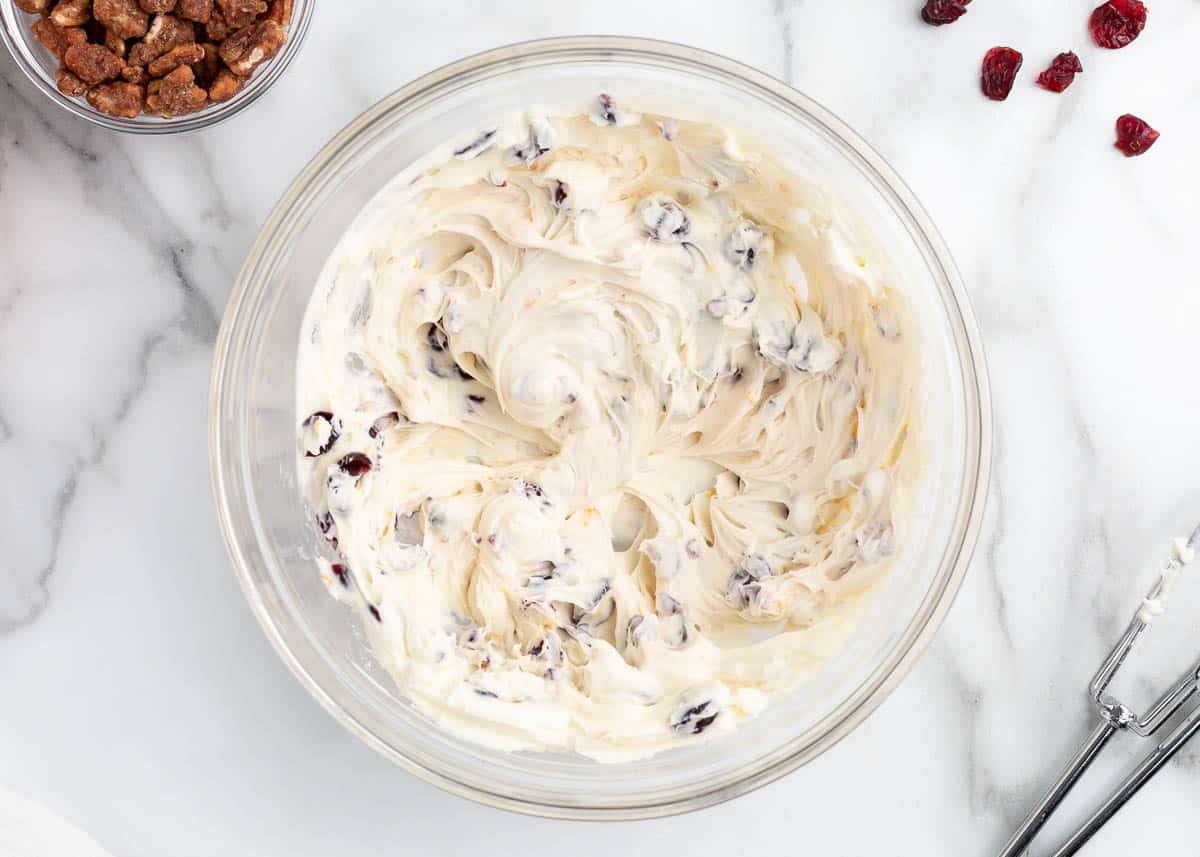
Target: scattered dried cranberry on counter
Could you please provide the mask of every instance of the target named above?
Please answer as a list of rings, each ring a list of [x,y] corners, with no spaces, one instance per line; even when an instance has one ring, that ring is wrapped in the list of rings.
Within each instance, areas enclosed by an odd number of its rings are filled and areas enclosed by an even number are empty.
[[[1074,79],[1075,75],[1084,71],[1077,55],[1072,52],[1065,52],[1057,55],[1048,68],[1040,74],[1037,80],[1038,85],[1053,92],[1060,93],[1070,86]]]
[[[1023,54],[1010,47],[999,46],[989,50],[983,59],[981,78],[981,87],[984,94],[991,100],[1004,101],[1011,91],[1017,74],[1023,62]]]
[[[970,3],[970,0],[927,0],[921,12],[922,20],[931,25],[938,26],[952,23],[967,12],[966,6]]]
[[[1127,157],[1132,157],[1144,154],[1156,141],[1161,135],[1145,121],[1131,114],[1126,114],[1119,117],[1116,122],[1117,141],[1114,145]]]
[[[1101,47],[1111,49],[1123,48],[1136,39],[1145,26],[1148,12],[1147,7],[1139,0],[1110,0],[1093,10],[1090,20],[1090,29],[1095,43]]]

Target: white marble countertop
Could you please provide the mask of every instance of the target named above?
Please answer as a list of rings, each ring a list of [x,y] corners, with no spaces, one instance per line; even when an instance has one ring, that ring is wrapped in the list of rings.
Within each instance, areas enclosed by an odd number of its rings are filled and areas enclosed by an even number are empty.
[[[991,855],[1089,725],[1083,690],[1090,673],[1140,598],[1170,537],[1200,519],[1200,390],[1197,373],[1200,93],[1192,66],[1200,3],[1158,0],[1142,38],[1119,53],[1092,47],[1085,26],[1092,0],[976,2],[956,25],[935,29],[918,22],[919,0],[705,0],[691,4],[630,0],[491,3],[480,0],[324,2],[295,66],[254,109],[219,128],[183,139],[136,139],[99,132],[58,112],[0,56],[0,591],[0,784],[73,820],[116,855],[509,854],[553,846],[581,857],[648,851],[689,856],[753,853]],[[350,118],[408,79],[467,53],[530,37],[606,31],[666,38],[722,52],[791,82],[848,120],[906,177],[942,229],[969,285],[988,347],[996,406],[996,467],[986,529],[963,591],[931,650],[897,692],[857,732],[810,766],[755,794],[694,815],[630,825],[574,825],[503,814],[435,791],[376,756],[327,716],[281,665],[243,602],[218,533],[210,499],[207,441],[208,374],[213,339],[232,279],[262,220],[295,172]],[[1084,852],[1099,855],[1194,853],[1200,838],[1200,741],[1188,748]],[[1026,71],[1005,105],[978,96],[977,69],[984,50],[1002,43],[1025,51]],[[1163,132],[1151,154],[1126,161],[1111,146],[1116,115],[1139,113]],[[1063,97],[1038,90],[1031,81],[1056,52],[1078,51],[1086,72]],[[1125,740],[1094,776],[1103,787],[1146,748]],[[1087,792],[1063,811],[1078,818]]]

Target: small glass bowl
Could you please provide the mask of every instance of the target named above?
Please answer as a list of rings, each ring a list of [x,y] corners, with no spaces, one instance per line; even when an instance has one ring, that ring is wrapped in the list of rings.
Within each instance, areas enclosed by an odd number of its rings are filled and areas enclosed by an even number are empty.
[[[18,66],[35,86],[48,98],[72,114],[104,128],[136,134],[157,135],[188,132],[213,126],[235,115],[253,103],[280,78],[301,47],[311,22],[316,0],[295,0],[291,19],[287,28],[287,40],[278,55],[258,69],[243,88],[229,101],[210,105],[200,112],[171,118],[142,114],[135,118],[116,117],[99,112],[89,105],[84,97],[69,97],[58,90],[55,78],[59,60],[35,39],[29,27],[37,18],[15,7],[13,0],[0,0],[0,38],[8,48]]]
[[[340,132],[298,176],[266,221],[231,294],[215,349],[210,408],[210,455],[219,522],[247,601],[279,654],[310,693],[342,724],[376,750],[430,784],[493,806],[537,815],[579,819],[629,819],[668,815],[715,804],[770,782],[817,757],[858,725],[907,674],[942,622],[963,580],[982,520],[991,462],[991,405],[980,337],[959,273],[929,217],[893,170],[847,126],[809,98],[756,70],[717,55],[674,44],[626,37],[572,37],[517,44],[465,59],[416,80],[378,103]],[[602,763],[567,753],[498,752],[449,732],[414,707],[372,654],[359,614],[329,596],[313,561],[324,543],[297,487],[296,363],[303,315],[325,261],[366,203],[402,169],[446,140],[469,133],[513,109],[589,102],[602,91],[637,111],[652,106],[729,123],[768,143],[803,176],[843,201],[870,233],[857,238],[878,246],[894,283],[908,294],[922,340],[921,387],[927,462],[906,544],[867,605],[849,644],[798,687],[732,733],[637,761]]]

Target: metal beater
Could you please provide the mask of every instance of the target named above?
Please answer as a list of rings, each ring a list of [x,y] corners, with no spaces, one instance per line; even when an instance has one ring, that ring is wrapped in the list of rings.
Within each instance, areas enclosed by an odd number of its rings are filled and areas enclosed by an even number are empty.
[[[1120,639],[1108,655],[1090,684],[1090,695],[1098,710],[1100,721],[1048,792],[1027,817],[1002,851],[1000,857],[1017,857],[1022,854],[1072,788],[1116,733],[1125,729],[1141,737],[1152,736],[1178,713],[1195,696],[1200,695],[1200,660],[1156,701],[1145,715],[1140,715],[1106,691],[1136,643],[1155,617],[1161,612],[1179,573],[1200,549],[1200,526],[1187,539],[1175,541],[1173,555]],[[1200,730],[1200,704],[1123,780],[1117,789],[1055,853],[1053,857],[1068,857],[1077,853],[1112,816]]]

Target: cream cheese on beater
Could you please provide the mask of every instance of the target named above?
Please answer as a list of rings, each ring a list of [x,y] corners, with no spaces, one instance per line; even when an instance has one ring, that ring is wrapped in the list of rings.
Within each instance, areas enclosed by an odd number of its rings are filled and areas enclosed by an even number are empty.
[[[300,482],[330,549],[320,564],[332,593],[362,606],[376,656],[420,710],[462,735],[505,749],[571,750],[600,759],[634,758],[733,729],[832,656],[845,642],[866,594],[903,544],[915,474],[918,336],[902,297],[886,281],[883,265],[860,256],[821,192],[723,127],[631,112],[603,96],[587,111],[536,111],[509,116],[422,160],[396,178],[366,207],[326,264],[305,318],[298,367]]]
[[[1170,557],[1164,566],[1160,575],[1143,601],[1136,616],[1143,622],[1149,624],[1165,612],[1172,593],[1184,568],[1193,562],[1200,544],[1200,527],[1196,527],[1188,538],[1178,537],[1172,540]]]

